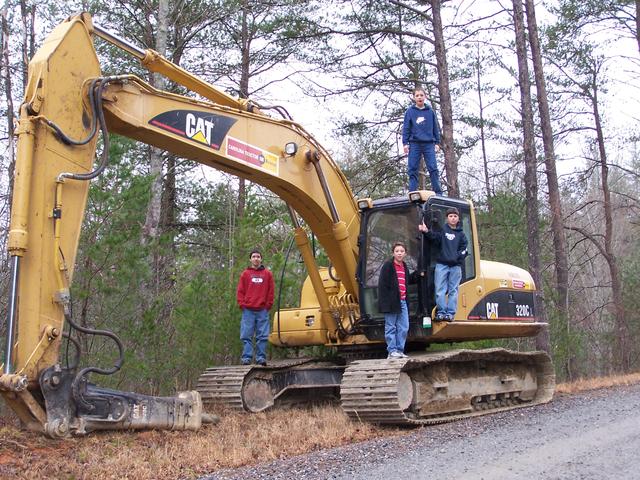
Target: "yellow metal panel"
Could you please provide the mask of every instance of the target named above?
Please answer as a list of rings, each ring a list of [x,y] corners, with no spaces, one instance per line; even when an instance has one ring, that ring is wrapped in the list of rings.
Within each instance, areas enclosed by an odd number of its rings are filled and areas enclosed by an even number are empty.
[[[547,324],[539,323],[513,322],[467,321],[456,321],[454,322],[438,322],[434,324],[433,334],[431,338],[434,342],[454,342],[490,339],[535,336]]]
[[[56,257],[58,253],[54,251],[53,221],[51,217],[53,211],[57,176],[63,172],[87,172],[91,170],[94,158],[95,140],[82,147],[68,147],[55,138],[52,131],[41,122],[36,122],[36,142],[33,149],[33,171],[26,195],[30,205],[27,212],[27,248],[21,263],[18,308],[19,323],[16,354],[16,369],[20,371],[36,346],[46,325],[63,330],[63,311],[53,300],[59,283],[58,279]],[[30,78],[25,101],[31,101],[38,114],[56,123],[69,137],[79,140],[87,136],[88,131],[82,93],[85,79],[98,76],[100,69],[85,23],[76,20],[59,25],[30,63]],[[88,190],[88,182],[68,181],[64,188],[64,203],[71,208],[63,210],[60,247],[66,260],[69,280],[72,274]],[[57,361],[59,342],[57,338],[38,364],[47,367]],[[18,163],[30,160],[25,155],[17,159]],[[14,203],[13,210],[22,208]]]
[[[277,313],[274,315],[272,327],[272,331],[269,338],[270,343],[279,346],[300,346],[323,345],[327,342],[327,329],[320,314],[320,310],[316,308],[312,308],[302,309],[284,309],[280,310],[279,319]]]

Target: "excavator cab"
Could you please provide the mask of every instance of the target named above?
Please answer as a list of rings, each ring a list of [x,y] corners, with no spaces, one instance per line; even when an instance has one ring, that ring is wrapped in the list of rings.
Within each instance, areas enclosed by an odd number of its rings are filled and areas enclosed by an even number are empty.
[[[408,342],[429,343],[430,329],[424,329],[422,320],[424,316],[432,316],[435,305],[434,274],[438,251],[417,228],[423,220],[430,229],[439,230],[446,222],[446,210],[451,207],[456,207],[460,212],[460,224],[469,241],[469,253],[463,266],[463,278],[461,283],[472,281],[476,275],[475,261],[477,256],[474,248],[474,222],[470,203],[462,200],[436,196],[431,196],[424,199],[422,195],[418,201],[413,201],[406,197],[394,197],[372,202],[372,206],[361,210],[362,218],[359,247],[361,253],[358,273],[361,319],[360,326],[369,340],[384,340],[384,315],[378,309],[378,280],[382,264],[391,257],[393,242],[402,241],[407,247],[407,255],[405,259],[411,273],[415,272],[415,282],[408,285],[409,314],[410,320]]]

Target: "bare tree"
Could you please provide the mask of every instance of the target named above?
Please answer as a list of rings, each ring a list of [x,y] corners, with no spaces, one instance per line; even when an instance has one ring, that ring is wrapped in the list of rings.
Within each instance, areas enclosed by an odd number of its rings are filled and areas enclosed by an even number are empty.
[[[242,99],[257,99],[267,87],[288,77],[292,73],[286,71],[291,60],[305,56],[305,44],[314,38],[314,28],[309,18],[311,14],[308,3],[300,0],[219,0],[215,3],[218,10],[227,13],[220,16],[215,28],[211,29],[211,51],[216,52],[218,57],[207,74],[213,81],[229,87]],[[242,217],[245,209],[247,184],[244,178],[239,178],[236,214],[238,218]],[[272,75],[275,69],[282,70],[276,75]]]
[[[22,26],[22,47],[23,64],[22,75],[23,89],[26,88],[28,80],[28,64],[30,60],[35,52],[35,23],[36,5],[35,3],[30,5],[24,0],[20,0],[20,7]]]
[[[455,155],[453,127],[453,110],[449,82],[449,72],[444,37],[442,20],[441,15],[441,0],[430,0],[432,11],[432,19],[435,53],[438,75],[438,88],[440,100],[440,107],[442,115],[442,145],[444,153],[446,178],[448,186],[447,194],[454,197],[458,197],[460,193],[458,182],[458,162]]]
[[[638,47],[639,53],[640,51],[640,0],[635,0],[635,34],[636,40]]]
[[[595,133],[595,148],[589,174],[598,170],[602,194],[601,204],[604,227],[603,233],[593,231],[582,226],[570,225],[569,228],[580,233],[588,242],[592,243],[606,263],[610,278],[611,298],[608,308],[614,323],[615,348],[613,353],[617,371],[628,371],[631,365],[631,347],[630,330],[624,303],[623,288],[618,260],[614,247],[615,232],[613,216],[613,204],[609,179],[609,166],[604,129],[602,119],[600,94],[603,89],[608,59],[603,55],[597,54],[593,44],[581,30],[585,25],[589,25],[602,15],[609,15],[621,11],[615,8],[610,11],[597,4],[590,1],[580,5],[578,10],[573,9],[576,5],[573,0],[569,0],[562,3],[557,24],[553,25],[549,32],[550,50],[553,55],[552,62],[560,75],[559,86],[569,95],[569,99],[582,101],[586,106],[583,113],[588,113],[589,123],[575,127]]]
[[[163,182],[162,177],[163,165],[162,150],[151,146],[149,157],[150,165],[149,172],[152,178],[150,199],[143,231],[144,235],[143,241],[147,242],[155,240],[159,235],[159,230],[162,202],[162,192]],[[154,48],[161,56],[167,56],[168,30],[169,0],[159,0],[156,20],[155,43]],[[154,87],[161,90],[165,89],[165,79],[161,74],[155,73],[151,76]],[[151,25],[148,21],[147,28],[152,29]]]
[[[518,64],[521,112],[524,135],[523,148],[525,171],[524,181],[525,185],[526,209],[528,236],[528,250],[529,268],[538,290],[537,301],[535,307],[539,318],[545,322],[547,317],[545,306],[541,297],[542,281],[540,257],[540,244],[538,198],[537,169],[537,163],[534,136],[534,124],[526,42],[526,36],[524,26],[524,16],[522,0],[513,0],[513,17],[516,39],[516,48]],[[548,330],[544,329],[536,338],[536,347],[546,351],[550,351]]]
[[[557,307],[562,321],[569,323],[569,301],[568,297],[569,285],[568,258],[566,248],[566,240],[564,232],[564,224],[560,194],[556,169],[553,134],[549,109],[545,78],[543,69],[542,58],[535,11],[535,6],[533,0],[525,0],[528,35],[533,62],[539,113],[541,125],[549,202],[551,211],[551,226],[552,230],[555,261],[555,269],[557,296],[555,303]],[[571,368],[567,367],[569,373]]]
[[[479,119],[480,139],[483,163],[483,167],[485,188],[485,194],[488,202],[489,208],[491,208],[491,202],[488,201],[492,196],[492,191],[491,186],[486,143],[485,122],[485,117],[482,84],[482,59],[480,53],[480,47],[478,44],[477,51],[477,59],[475,63],[476,77],[476,87],[478,98],[478,111]]]
[[[602,65],[597,60],[592,63],[592,73],[588,97],[591,102],[594,121],[599,158],[600,174],[602,191],[605,226],[604,238],[601,242],[597,240],[598,236],[586,235],[598,248],[608,264],[611,281],[612,297],[613,303],[612,308],[616,321],[616,347],[618,367],[623,372],[628,371],[630,366],[629,327],[627,323],[623,299],[622,283],[620,279],[620,274],[616,256],[613,250],[613,239],[614,235],[611,192],[609,186],[609,169],[605,145],[605,141],[600,111],[599,112],[598,87],[597,78]]]
[[[240,38],[240,50],[241,54],[239,88],[239,97],[245,99],[249,97],[249,82],[251,77],[250,73],[251,61],[250,53],[251,53],[251,39],[248,22],[249,6],[248,0],[241,0],[240,10],[241,10],[240,30],[239,34]],[[238,189],[238,201],[236,211],[237,218],[243,218],[246,201],[246,182],[244,178],[239,178]]]
[[[9,189],[7,201],[7,205],[11,205],[12,197],[14,169],[15,169],[15,151],[14,138],[15,130],[14,126],[15,120],[12,86],[12,80],[13,74],[9,52],[10,27],[9,26],[7,5],[0,11],[1,15],[2,43],[2,62],[4,82],[4,90],[6,105],[7,137],[7,157],[9,161],[8,169]]]

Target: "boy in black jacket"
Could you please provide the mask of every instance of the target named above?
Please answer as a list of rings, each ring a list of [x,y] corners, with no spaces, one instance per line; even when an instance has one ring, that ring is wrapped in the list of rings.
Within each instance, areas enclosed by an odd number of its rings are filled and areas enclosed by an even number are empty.
[[[436,320],[453,321],[457,307],[458,289],[462,275],[461,265],[468,253],[467,249],[468,241],[462,229],[458,227],[459,219],[459,211],[453,206],[446,211],[447,218],[446,223],[441,231],[430,231],[424,223],[419,224],[419,230],[424,233],[429,241],[440,246],[440,252],[437,258],[435,273],[435,289],[437,309]]]

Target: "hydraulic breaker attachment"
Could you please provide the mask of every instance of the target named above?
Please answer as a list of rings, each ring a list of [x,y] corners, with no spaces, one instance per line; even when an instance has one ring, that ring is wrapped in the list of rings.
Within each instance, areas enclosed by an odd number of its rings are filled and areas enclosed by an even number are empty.
[[[98,387],[89,383],[83,378],[76,382],[76,373],[56,365],[43,371],[39,382],[46,406],[47,419],[44,432],[52,438],[73,435],[83,435],[89,432],[99,430],[145,429],[196,430],[202,425],[202,403],[199,393],[195,391],[179,392],[176,397],[156,397]]]

